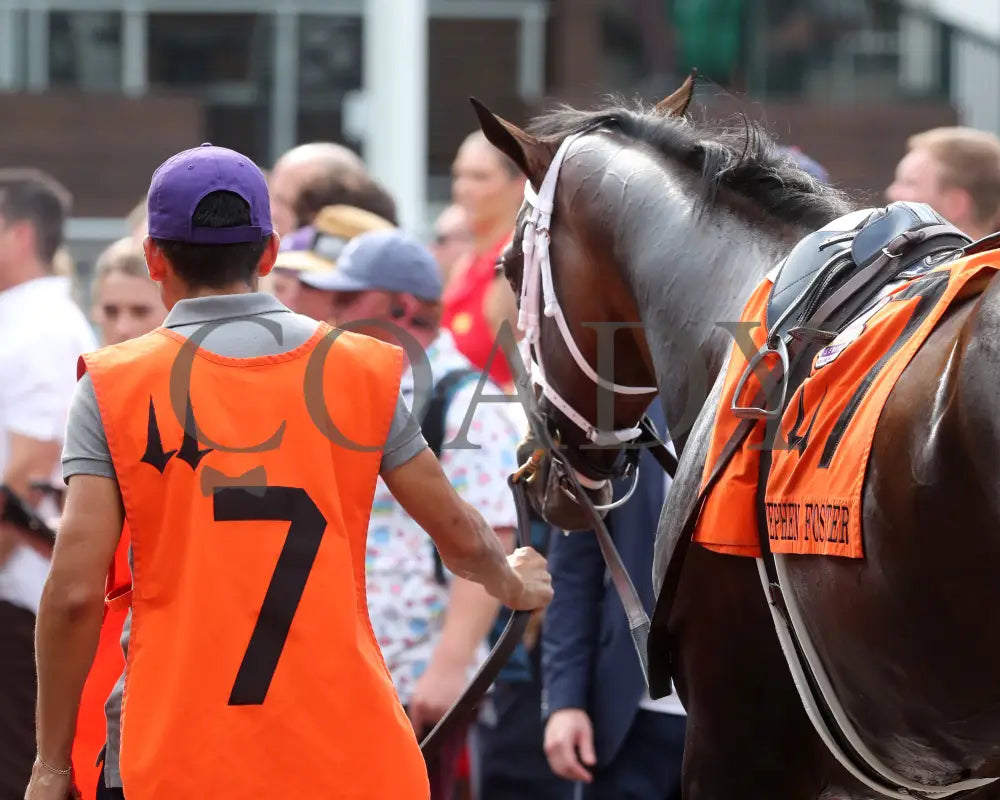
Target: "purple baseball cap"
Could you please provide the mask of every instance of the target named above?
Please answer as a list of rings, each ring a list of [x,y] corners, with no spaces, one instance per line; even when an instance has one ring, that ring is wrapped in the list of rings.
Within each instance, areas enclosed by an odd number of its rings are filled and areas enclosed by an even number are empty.
[[[263,173],[251,159],[233,150],[204,143],[199,147],[188,149],[167,159],[153,174],[147,199],[148,221],[148,235],[152,238],[196,244],[229,244],[261,241],[273,232],[267,183]],[[236,194],[249,204],[251,225],[223,228],[193,227],[192,218],[198,203],[207,195],[216,191],[228,191]]]

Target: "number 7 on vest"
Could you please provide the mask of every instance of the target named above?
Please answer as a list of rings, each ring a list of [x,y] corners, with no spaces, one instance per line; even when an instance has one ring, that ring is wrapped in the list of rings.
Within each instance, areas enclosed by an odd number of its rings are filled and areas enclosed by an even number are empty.
[[[276,486],[217,488],[213,498],[214,520],[219,521],[289,521],[290,526],[230,695],[228,705],[258,705],[263,704],[328,522],[303,488]]]

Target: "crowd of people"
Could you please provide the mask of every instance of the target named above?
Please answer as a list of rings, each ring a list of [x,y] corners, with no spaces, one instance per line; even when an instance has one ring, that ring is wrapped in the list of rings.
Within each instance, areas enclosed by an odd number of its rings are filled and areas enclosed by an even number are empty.
[[[507,484],[526,423],[518,403],[481,402],[479,398],[513,392],[512,369],[494,342],[501,325],[516,327],[516,298],[495,264],[510,238],[525,189],[521,171],[477,132],[466,137],[454,158],[452,203],[437,218],[429,243],[399,228],[393,198],[351,150],[335,143],[301,144],[278,159],[244,209],[223,191],[197,193],[190,176],[161,168],[138,212],[129,217],[129,235],[110,245],[97,261],[86,314],[59,259],[65,257],[64,227],[72,199],[53,177],[32,169],[0,169],[0,473],[7,496],[0,535],[0,800],[22,798],[30,777],[37,793],[70,773],[69,749],[57,764],[42,759],[63,726],[71,750],[72,780],[86,800],[122,797],[123,776],[156,771],[134,749],[172,735],[170,724],[140,726],[130,752],[122,747],[122,706],[136,595],[127,603],[133,580],[150,573],[149,552],[178,569],[204,570],[215,550],[172,546],[166,524],[187,514],[160,497],[149,509],[132,495],[149,489],[152,474],[134,475],[121,454],[133,444],[159,475],[174,454],[195,466],[223,445],[168,439],[171,393],[145,389],[136,369],[91,354],[106,344],[156,363],[161,351],[146,344],[157,329],[180,343],[208,324],[200,344],[219,368],[243,359],[297,376],[294,355],[316,346],[318,322],[403,348],[407,362],[383,398],[365,411],[344,400],[357,422],[383,401],[386,417],[365,430],[385,442],[376,459],[357,452],[355,486],[366,529],[355,532],[345,503],[343,537],[360,536],[357,584],[366,607],[337,637],[364,637],[368,625],[412,739],[421,740],[458,698],[504,626],[512,601],[495,562],[475,567],[433,529],[448,502],[475,509],[475,522],[511,555],[517,519]],[[534,519],[530,545],[547,557],[553,592],[531,629],[468,724],[424,762],[431,800],[669,799],[679,798],[686,718],[676,694],[655,702],[648,696],[619,599],[609,584],[596,539],[583,533],[564,534]],[[35,703],[40,681],[56,680],[42,670],[45,636],[71,638],[74,628],[46,627],[36,628],[52,549],[10,519],[11,498],[19,498],[72,542],[90,531],[97,508],[131,532],[108,541],[103,570],[96,658],[86,666],[78,715]],[[948,127],[913,136],[885,197],[927,203],[975,239],[1000,230],[1000,140],[984,132]],[[659,513],[670,482],[651,464],[630,502],[608,514],[608,526],[648,610],[654,598],[650,566]],[[167,680],[170,664],[148,664],[157,653],[212,662],[178,631],[175,649],[144,639],[130,666],[128,703],[155,709],[155,699],[185,709],[177,724],[191,724],[205,695]],[[252,413],[236,422],[191,399],[216,374],[206,367],[179,410],[212,431],[229,430],[242,441],[267,439]],[[375,386],[392,369],[388,350],[359,348],[365,358],[340,365],[359,386]],[[403,474],[426,446],[455,495],[454,501]],[[63,568],[62,619],[68,625],[96,608]],[[433,379],[428,403],[414,416],[419,370],[413,359],[424,360]],[[213,186],[253,184],[231,161]],[[526,586],[543,567],[523,559],[508,562]],[[805,154],[791,148],[785,152],[822,181],[830,177]],[[100,497],[93,476],[117,487],[125,507]],[[359,739],[379,709],[354,705]],[[371,757],[360,770],[413,770]],[[665,441],[670,436],[657,403],[649,411]],[[135,689],[144,674],[149,682],[160,668],[159,687]],[[217,276],[206,282],[186,278],[200,269]],[[330,768],[305,760],[299,772]],[[243,275],[249,290],[229,295]],[[79,570],[96,557],[79,551]],[[302,437],[291,415],[287,435]],[[189,608],[184,614],[212,614],[212,608]],[[314,482],[327,474],[317,458]],[[268,471],[282,468],[260,454]],[[324,622],[314,608],[309,625]]]

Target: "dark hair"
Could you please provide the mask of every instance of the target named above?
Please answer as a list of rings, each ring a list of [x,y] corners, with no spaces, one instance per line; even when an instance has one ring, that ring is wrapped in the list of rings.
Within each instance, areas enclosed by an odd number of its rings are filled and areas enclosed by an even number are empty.
[[[72,197],[65,187],[48,174],[35,168],[0,169],[0,214],[8,221],[28,221],[34,230],[36,241],[36,251],[38,258],[46,264],[51,265],[56,252],[64,241],[64,223],[71,207]]]
[[[267,243],[266,239],[256,242],[217,245],[213,244],[200,244],[154,239],[154,243],[161,249],[180,278],[191,288],[202,287],[219,289],[237,282],[251,283]],[[237,194],[226,191],[216,191],[208,194],[199,202],[192,216],[193,227],[224,228],[251,224],[249,204]]]
[[[392,197],[382,186],[369,176],[351,171],[338,169],[317,171],[302,187],[294,204],[297,228],[312,224],[320,209],[334,205],[348,205],[376,214],[394,225],[398,225],[396,205]]]

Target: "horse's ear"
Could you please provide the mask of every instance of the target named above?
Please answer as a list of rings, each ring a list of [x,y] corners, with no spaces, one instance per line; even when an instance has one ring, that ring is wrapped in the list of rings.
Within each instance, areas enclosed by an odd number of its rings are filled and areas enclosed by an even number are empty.
[[[536,184],[542,180],[558,148],[558,144],[538,138],[526,132],[514,124],[500,117],[492,112],[475,98],[469,97],[475,110],[483,133],[491,144],[510,158],[521,170],[528,179]]]
[[[680,117],[685,115],[693,96],[695,81],[697,77],[697,69],[693,69],[681,87],[658,103],[654,109],[654,113],[663,116],[671,116]]]

